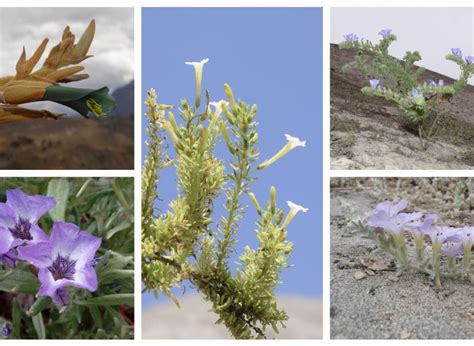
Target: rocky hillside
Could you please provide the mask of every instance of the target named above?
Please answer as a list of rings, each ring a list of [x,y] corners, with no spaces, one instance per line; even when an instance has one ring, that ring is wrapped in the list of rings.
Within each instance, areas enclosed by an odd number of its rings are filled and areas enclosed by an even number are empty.
[[[440,116],[437,120],[433,137],[428,140],[421,140],[418,135],[418,131],[407,123],[403,113],[396,104],[379,98],[365,96],[359,90],[366,85],[369,77],[357,72],[343,73],[341,67],[350,62],[356,52],[352,50],[341,50],[334,43],[331,47],[331,169],[474,169],[474,86],[468,86],[449,102],[440,107]],[[432,71],[426,70],[421,80],[434,80],[443,79],[447,82],[452,82],[451,78]]]

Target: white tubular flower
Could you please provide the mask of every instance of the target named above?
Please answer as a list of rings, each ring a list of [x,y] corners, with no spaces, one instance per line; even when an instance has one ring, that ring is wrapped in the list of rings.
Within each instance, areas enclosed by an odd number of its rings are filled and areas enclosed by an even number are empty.
[[[279,159],[281,158],[289,152],[297,147],[305,147],[306,143],[306,141],[302,141],[298,138],[292,136],[288,134],[284,134],[288,142],[287,143],[276,155],[260,164],[257,168],[258,170],[264,169],[268,167]]]
[[[306,143],[306,141],[301,141],[299,138],[291,136],[292,135],[286,134],[285,135],[285,136],[288,141],[288,145],[290,146],[290,150],[291,150],[299,146],[304,147],[305,147]]]
[[[215,128],[217,121],[222,113],[224,105],[228,105],[228,102],[224,101],[225,100],[222,100],[214,102],[209,102],[209,105],[214,107],[216,109],[215,110],[210,119],[209,129],[212,130]]]
[[[198,62],[185,62],[186,65],[190,65],[194,67],[196,79],[196,91],[195,104],[196,108],[199,108],[200,104],[201,96],[201,91],[202,73],[204,64],[205,64],[210,60],[206,58]]]
[[[223,109],[223,105],[224,103],[227,107],[229,104],[227,101],[223,100],[218,100],[220,101],[210,102],[209,101],[209,105],[214,107],[214,114],[218,113],[218,117],[221,113],[222,114]]]
[[[283,223],[282,228],[283,229],[285,229],[287,226],[292,220],[300,211],[306,213],[309,209],[299,205],[290,201],[287,201],[287,204],[290,209],[290,211],[287,216]]]

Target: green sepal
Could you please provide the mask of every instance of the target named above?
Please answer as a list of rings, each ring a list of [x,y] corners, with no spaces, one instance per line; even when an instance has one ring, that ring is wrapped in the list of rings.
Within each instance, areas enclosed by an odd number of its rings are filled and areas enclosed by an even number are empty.
[[[86,89],[65,87],[57,85],[52,85],[47,88],[42,100],[55,102],[61,104],[74,110],[86,117],[90,111],[92,113],[98,117],[103,117],[110,113],[117,105],[116,101],[109,93],[109,88],[105,87],[98,89]]]

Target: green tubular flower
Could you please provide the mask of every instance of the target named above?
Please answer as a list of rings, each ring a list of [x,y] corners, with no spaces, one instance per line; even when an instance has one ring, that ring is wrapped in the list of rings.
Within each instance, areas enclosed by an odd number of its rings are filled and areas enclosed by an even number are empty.
[[[86,118],[89,112],[90,112],[97,117],[104,117],[116,107],[116,101],[113,97],[109,95],[109,90],[107,86],[99,89],[86,89],[65,87],[57,85],[52,85],[48,87],[41,101],[52,101],[68,107],[76,111]]]

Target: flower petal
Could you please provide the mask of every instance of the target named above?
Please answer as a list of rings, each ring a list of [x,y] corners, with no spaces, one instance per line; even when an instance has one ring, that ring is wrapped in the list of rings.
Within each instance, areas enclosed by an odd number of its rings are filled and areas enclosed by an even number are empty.
[[[86,289],[92,292],[96,291],[98,286],[98,281],[96,272],[94,268],[89,264],[77,271],[74,275],[74,279],[71,283],[72,286]]]
[[[76,246],[76,241],[80,231],[79,227],[71,223],[61,222],[55,222],[53,225],[51,234],[50,238],[51,250],[51,258],[56,258],[59,254],[62,256],[70,255],[74,250]]]
[[[85,266],[93,261],[96,253],[101,244],[102,239],[94,236],[87,232],[80,232],[78,236],[76,241],[74,250],[70,254],[70,258],[77,261],[75,267],[80,268]]]
[[[11,249],[14,238],[12,234],[9,230],[4,227],[0,227],[0,255],[2,255],[6,253]]]
[[[41,269],[46,268],[52,264],[53,260],[51,256],[51,246],[50,242],[42,242],[34,244],[29,244],[17,248],[18,252],[18,258],[29,262],[36,267]]]
[[[56,205],[56,202],[54,198],[45,196],[38,195],[30,196],[26,194],[20,189],[13,190],[6,190],[7,199],[7,203],[10,207],[15,213],[17,218],[21,217],[22,218],[27,219],[30,223],[34,224],[38,222],[39,218]]]
[[[0,203],[0,225],[7,228],[10,228],[14,226],[16,222],[16,217],[15,213],[10,206],[5,203]]]
[[[70,285],[71,280],[64,279],[54,280],[52,273],[48,269],[44,268],[38,272],[38,278],[41,282],[41,286],[39,292],[39,296],[49,296],[53,299],[57,290],[63,287]]]

